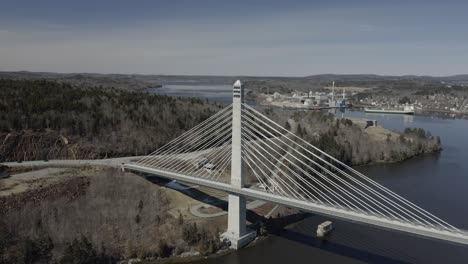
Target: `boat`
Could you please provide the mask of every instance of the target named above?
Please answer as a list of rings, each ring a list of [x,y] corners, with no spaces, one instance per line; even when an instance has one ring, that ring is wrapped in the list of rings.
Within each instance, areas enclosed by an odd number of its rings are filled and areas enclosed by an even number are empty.
[[[334,228],[333,223],[330,221],[325,221],[317,226],[317,237],[322,238],[331,232]]]
[[[403,109],[399,108],[364,108],[364,111],[367,113],[373,113],[392,114],[404,114],[413,115],[415,111],[413,106],[405,106]]]

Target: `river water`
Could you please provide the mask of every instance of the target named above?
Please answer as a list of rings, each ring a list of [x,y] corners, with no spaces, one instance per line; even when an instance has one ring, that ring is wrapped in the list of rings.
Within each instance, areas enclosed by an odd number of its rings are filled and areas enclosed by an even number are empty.
[[[180,97],[194,97],[206,99],[212,102],[224,103],[228,104],[232,102],[232,85],[218,84],[189,83],[180,82],[180,83],[174,82],[176,83],[165,84],[160,88],[150,88],[148,92],[155,94],[159,94]]]
[[[313,215],[278,235],[262,241],[256,245],[222,257],[203,260],[195,263],[251,264],[266,263],[272,264],[299,263],[468,263],[468,247],[455,244],[422,238],[343,221],[332,219],[336,228],[326,242],[320,242],[314,236],[318,224],[331,218]],[[391,130],[402,131],[407,127],[419,127],[428,130],[434,135],[440,135],[444,150],[439,154],[430,154],[398,163],[367,166],[358,168],[358,170],[423,208],[458,228],[468,230],[468,120],[458,119],[447,119],[429,116],[419,116],[370,114],[346,111],[345,113],[337,112],[337,116],[364,118],[377,120],[379,124]],[[230,88],[225,101],[231,100]]]

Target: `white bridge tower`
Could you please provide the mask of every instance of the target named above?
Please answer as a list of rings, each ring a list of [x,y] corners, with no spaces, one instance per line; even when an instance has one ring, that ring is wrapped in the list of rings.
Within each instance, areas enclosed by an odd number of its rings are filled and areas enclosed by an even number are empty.
[[[233,188],[240,189],[244,187],[242,151],[242,111],[244,100],[244,91],[240,80],[237,80],[233,86],[232,127],[232,147],[231,170],[231,184]],[[231,243],[231,247],[235,249],[239,249],[251,241],[255,236],[255,232],[246,229],[246,198],[237,194],[229,194],[228,219],[228,227],[226,232],[222,236],[223,238],[228,239]]]

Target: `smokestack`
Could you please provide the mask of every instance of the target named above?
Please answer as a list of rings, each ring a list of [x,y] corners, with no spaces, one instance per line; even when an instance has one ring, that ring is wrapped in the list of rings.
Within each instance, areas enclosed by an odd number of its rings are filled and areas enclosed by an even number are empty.
[[[334,100],[334,91],[335,83],[333,80],[332,85],[332,103]]]

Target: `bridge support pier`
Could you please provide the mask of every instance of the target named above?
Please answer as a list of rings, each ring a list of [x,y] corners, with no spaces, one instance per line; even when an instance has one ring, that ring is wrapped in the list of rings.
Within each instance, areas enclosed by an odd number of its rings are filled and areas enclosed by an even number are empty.
[[[243,247],[253,240],[256,236],[256,232],[251,230],[247,229],[246,224],[246,201],[245,197],[231,194],[229,197],[228,220],[228,226],[227,231],[221,235],[222,239],[226,239],[230,241],[230,247],[236,250]]]

